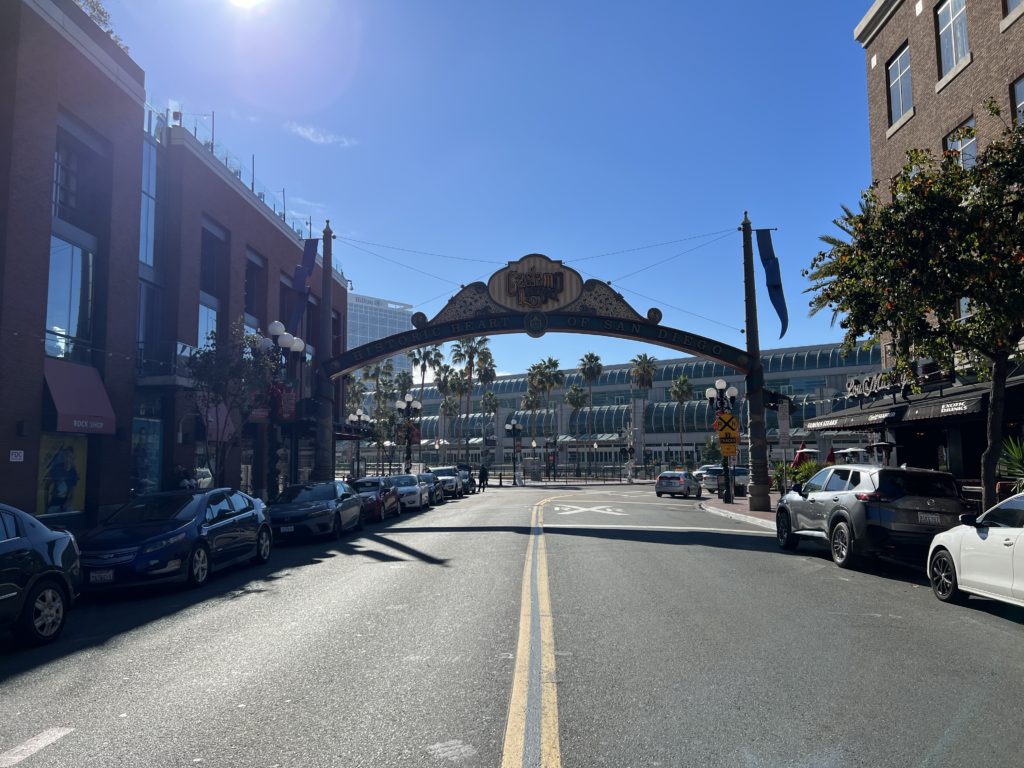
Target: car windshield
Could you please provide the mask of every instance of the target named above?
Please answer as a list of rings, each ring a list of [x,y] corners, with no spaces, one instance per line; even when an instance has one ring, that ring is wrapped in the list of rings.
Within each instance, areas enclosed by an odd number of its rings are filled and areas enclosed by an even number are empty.
[[[284,489],[277,499],[277,503],[301,503],[333,500],[335,496],[334,486],[330,484],[322,484],[318,485],[292,485]]]
[[[352,484],[356,491],[361,492],[374,491],[378,490],[381,484],[380,481],[368,480],[356,480]]]
[[[142,525],[173,520],[186,521],[196,516],[195,494],[175,493],[136,497],[117,509],[105,522],[109,525]]]
[[[400,487],[409,487],[418,485],[418,479],[411,475],[394,476],[393,480],[394,484]]]
[[[894,499],[906,496],[914,496],[938,498],[958,498],[960,494],[953,478],[945,475],[920,472],[890,471],[880,471],[878,479],[878,490],[883,496]]]
[[[455,468],[442,468],[433,470],[436,476],[441,476],[450,477],[455,476],[456,472]]]

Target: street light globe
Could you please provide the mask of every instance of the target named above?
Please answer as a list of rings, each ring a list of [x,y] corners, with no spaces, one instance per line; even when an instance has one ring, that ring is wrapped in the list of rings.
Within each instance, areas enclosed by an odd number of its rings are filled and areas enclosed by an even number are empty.
[[[537,446],[536,440],[532,438],[531,442],[531,446],[532,448],[536,448]]]
[[[291,351],[297,353],[302,353],[305,348],[305,342],[300,338],[294,337],[292,342],[290,346]]]
[[[738,389],[734,386],[730,386],[726,391],[726,395],[731,398],[735,398],[738,394]]]
[[[715,383],[715,388],[718,390],[724,390],[728,385],[727,381],[723,379],[717,379]]]
[[[504,428],[507,432],[511,433],[512,429],[512,425],[509,423],[504,424]]]
[[[355,414],[357,418],[361,418],[364,414],[364,412],[362,408],[361,407],[356,410]]]
[[[410,393],[406,393],[404,397],[404,401],[407,403],[411,403],[415,400],[414,399],[413,395]]]
[[[268,333],[273,336],[279,336],[285,332],[285,327],[283,323],[279,320],[275,320],[269,324],[268,329]]]
[[[709,400],[715,398],[717,394],[716,390],[712,387],[708,387],[705,391],[705,395]]]
[[[262,352],[268,352],[275,347],[274,341],[270,338],[264,337],[260,339],[259,345]]]
[[[422,404],[418,401],[414,399],[411,403],[411,407],[415,410],[419,410],[422,408]]]
[[[289,333],[285,332],[277,336],[277,342],[278,346],[285,350],[290,350],[290,349],[295,337]]]

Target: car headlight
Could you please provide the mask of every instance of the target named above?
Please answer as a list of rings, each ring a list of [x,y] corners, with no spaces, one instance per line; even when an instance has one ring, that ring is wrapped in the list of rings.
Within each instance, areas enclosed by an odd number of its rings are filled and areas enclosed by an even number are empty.
[[[154,552],[182,541],[186,538],[186,532],[182,532],[171,537],[154,542],[145,546],[142,551],[144,554]]]

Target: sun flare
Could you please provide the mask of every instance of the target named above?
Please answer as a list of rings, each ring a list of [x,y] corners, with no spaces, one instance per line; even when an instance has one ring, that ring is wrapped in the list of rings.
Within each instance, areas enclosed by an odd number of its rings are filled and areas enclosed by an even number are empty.
[[[228,0],[234,6],[245,9],[251,9],[265,2],[267,0]]]

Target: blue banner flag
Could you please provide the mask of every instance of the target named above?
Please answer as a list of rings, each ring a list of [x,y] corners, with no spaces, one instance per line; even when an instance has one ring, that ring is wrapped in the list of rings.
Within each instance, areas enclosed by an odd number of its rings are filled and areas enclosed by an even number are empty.
[[[781,328],[780,339],[784,336],[788,327],[788,313],[781,279],[780,264],[774,252],[771,236],[771,231],[767,229],[755,230],[758,250],[765,272],[769,297],[781,321]]]
[[[308,282],[314,268],[319,243],[319,239],[305,239],[302,263],[296,266],[292,282],[293,298],[294,302],[291,308],[291,315],[288,319],[287,329],[295,334],[302,320],[308,301],[309,289]]]

